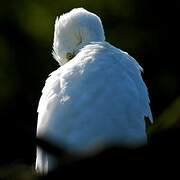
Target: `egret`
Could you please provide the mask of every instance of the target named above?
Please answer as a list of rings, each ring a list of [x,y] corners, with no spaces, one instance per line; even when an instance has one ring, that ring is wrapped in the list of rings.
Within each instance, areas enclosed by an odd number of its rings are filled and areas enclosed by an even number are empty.
[[[150,106],[150,102],[147,88],[141,76],[142,69],[136,60],[127,53],[113,46],[109,43],[105,41],[105,36],[101,20],[98,16],[82,8],[75,8],[69,12],[58,17],[55,22],[55,26],[53,48],[53,56],[60,66],[59,68],[50,74],[42,91],[42,95],[39,102],[38,111],[37,136],[45,139],[53,143],[59,147],[63,146],[68,152],[81,153],[90,152],[101,147],[105,147],[109,145],[119,145],[131,147],[138,146],[146,143],[147,139],[144,117],[148,117],[152,122],[152,116]],[[56,160],[54,156],[37,146],[36,170],[41,173],[46,173],[52,170],[56,165]]]

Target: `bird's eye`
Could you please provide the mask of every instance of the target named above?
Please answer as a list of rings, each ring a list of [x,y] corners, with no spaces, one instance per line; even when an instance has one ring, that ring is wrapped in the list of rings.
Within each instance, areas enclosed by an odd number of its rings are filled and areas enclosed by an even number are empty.
[[[67,60],[71,60],[74,56],[74,54],[69,52],[66,54],[66,56]]]

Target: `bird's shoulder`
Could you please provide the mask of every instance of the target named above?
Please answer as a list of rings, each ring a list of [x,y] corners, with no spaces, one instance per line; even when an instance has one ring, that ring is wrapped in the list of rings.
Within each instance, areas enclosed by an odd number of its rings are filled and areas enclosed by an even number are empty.
[[[118,78],[117,81],[121,81],[121,76],[123,81],[124,76],[136,79],[138,79],[140,75],[141,68],[137,62],[127,53],[117,48],[106,42],[93,42],[81,49],[79,53],[70,61],[56,70],[51,73],[47,79],[44,87],[42,91],[42,95],[40,100],[39,107],[43,106],[43,102],[55,95],[60,96],[58,95],[64,91],[67,86],[72,87],[75,83],[77,88],[78,84],[83,84],[91,83],[91,81],[95,82],[99,80],[102,81],[106,81],[107,78],[111,78],[114,79]]]
[[[142,68],[136,60],[126,52],[116,47],[105,41],[103,42],[92,42],[81,49],[74,59],[74,61],[75,61],[80,65],[84,63],[84,65],[88,65],[90,64],[96,66],[96,68],[104,68],[104,66],[108,66],[107,71],[112,67],[113,68],[112,64],[113,65],[120,69],[122,68],[121,73],[124,69],[126,72],[126,70],[137,73],[141,73],[141,72],[143,69]]]

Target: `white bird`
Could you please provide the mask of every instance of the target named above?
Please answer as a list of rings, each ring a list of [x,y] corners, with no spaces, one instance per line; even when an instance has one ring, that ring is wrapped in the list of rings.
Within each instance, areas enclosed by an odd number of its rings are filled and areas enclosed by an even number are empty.
[[[116,144],[126,146],[138,146],[146,143],[147,139],[144,117],[148,117],[152,122],[152,116],[149,104],[150,103],[146,86],[141,76],[142,69],[135,59],[123,51],[113,46],[105,41],[104,30],[100,18],[96,15],[82,8],[76,8],[56,19],[53,46],[53,57],[57,60],[61,67],[50,74],[43,89],[38,108],[37,136],[45,139],[53,143],[58,146],[62,146],[69,151],[80,153],[88,152],[110,144]],[[36,170],[41,173],[46,173],[52,170],[55,166],[56,162],[55,157],[38,147],[37,149]]]

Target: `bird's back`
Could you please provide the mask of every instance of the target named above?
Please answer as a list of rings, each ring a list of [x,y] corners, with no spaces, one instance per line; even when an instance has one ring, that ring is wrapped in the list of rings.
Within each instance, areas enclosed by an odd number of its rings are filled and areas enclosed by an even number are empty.
[[[138,145],[146,142],[146,137],[144,115],[152,119],[149,103],[149,99],[147,89],[141,77],[141,68],[137,62],[130,56],[126,53],[116,48],[105,42],[98,43],[92,43],[84,47],[72,60],[55,71],[51,75],[47,80],[40,101],[38,109],[39,114],[38,118],[37,135],[46,138],[54,143],[58,145],[62,145],[71,151],[85,151],[98,146],[99,145],[110,144],[114,143],[124,145]]]

